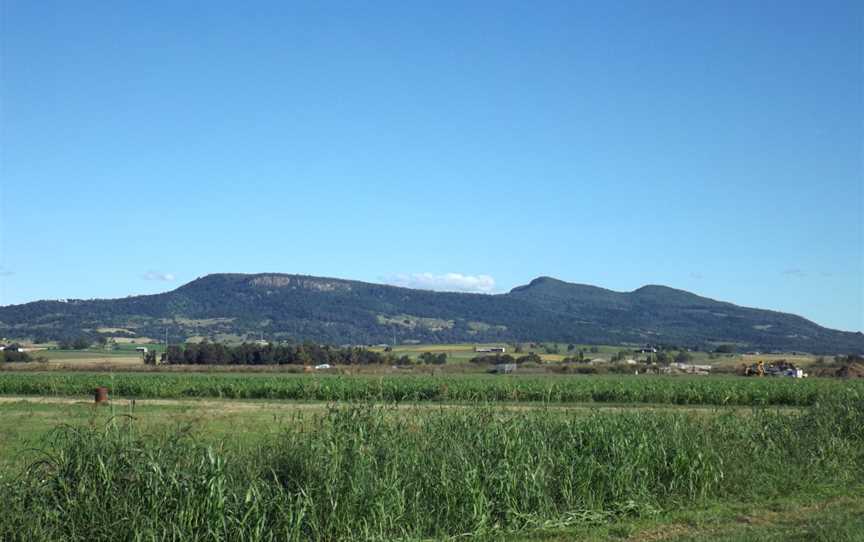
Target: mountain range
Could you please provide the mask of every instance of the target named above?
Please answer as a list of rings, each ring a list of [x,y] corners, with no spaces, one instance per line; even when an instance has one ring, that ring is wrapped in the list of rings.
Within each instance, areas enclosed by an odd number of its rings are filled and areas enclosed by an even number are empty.
[[[832,330],[791,314],[738,306],[669,287],[650,285],[625,293],[541,276],[504,294],[478,294],[428,291],[348,280],[299,275],[267,273],[263,274],[211,274],[164,293],[118,299],[42,301],[0,307],[0,335],[39,341],[88,335],[162,338],[167,333],[171,341],[199,338],[215,340],[282,339],[307,340],[332,344],[367,344],[414,341],[426,343],[552,341],[592,344],[670,344],[703,347],[731,342],[746,350],[794,350],[823,353],[864,352],[864,333]]]

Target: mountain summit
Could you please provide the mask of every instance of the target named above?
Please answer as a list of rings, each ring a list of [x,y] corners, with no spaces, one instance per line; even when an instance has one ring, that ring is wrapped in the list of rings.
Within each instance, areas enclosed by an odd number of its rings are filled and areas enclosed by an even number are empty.
[[[125,335],[132,337],[161,337],[166,330],[173,340],[202,336],[216,340],[244,340],[265,334],[268,338],[359,344],[409,340],[429,342],[552,341],[604,344],[671,343],[690,346],[732,342],[748,349],[784,349],[831,353],[864,352],[864,335],[827,329],[796,315],[737,306],[664,286],[649,285],[630,292],[619,292],[589,285],[570,283],[549,277],[539,277],[504,294],[491,295],[427,291],[341,279],[274,273],[256,274],[215,274],[202,277],[167,293],[108,300],[43,301],[0,307],[0,335],[43,340],[88,334]]]

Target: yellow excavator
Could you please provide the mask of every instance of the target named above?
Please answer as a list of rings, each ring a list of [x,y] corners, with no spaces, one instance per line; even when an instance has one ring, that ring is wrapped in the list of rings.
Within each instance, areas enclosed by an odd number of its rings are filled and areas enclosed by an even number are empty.
[[[756,363],[744,367],[744,376],[765,376],[765,371],[764,362],[761,360]]]

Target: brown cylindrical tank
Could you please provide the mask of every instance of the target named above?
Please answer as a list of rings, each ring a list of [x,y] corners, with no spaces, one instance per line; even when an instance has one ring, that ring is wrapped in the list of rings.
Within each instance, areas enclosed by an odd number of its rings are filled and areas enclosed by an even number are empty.
[[[108,401],[108,388],[103,386],[95,388],[95,404],[103,403]]]

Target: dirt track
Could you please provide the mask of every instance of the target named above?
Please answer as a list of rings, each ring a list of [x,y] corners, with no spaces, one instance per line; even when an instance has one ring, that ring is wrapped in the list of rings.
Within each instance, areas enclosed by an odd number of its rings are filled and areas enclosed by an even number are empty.
[[[136,407],[157,406],[184,406],[194,408],[218,409],[224,413],[261,410],[306,411],[324,411],[331,405],[346,405],[350,403],[305,402],[237,399],[163,399],[135,399]],[[721,411],[727,412],[731,410],[747,413],[752,411],[752,407],[740,406],[687,405],[647,404],[608,404],[590,403],[568,404],[516,403],[498,403],[494,408],[504,411],[544,410],[565,411],[603,411],[607,412],[638,411],[663,411],[690,412],[708,414]],[[88,397],[4,396],[0,396],[0,404],[20,403],[51,404],[57,405],[70,404],[82,405],[93,404],[92,398]],[[460,403],[426,403],[400,403],[396,405],[389,403],[379,403],[383,407],[403,410],[422,409],[426,410],[475,408],[479,405]],[[120,399],[114,401],[115,406],[124,407],[130,403],[131,399]],[[794,411],[799,409],[784,406],[783,410]]]

